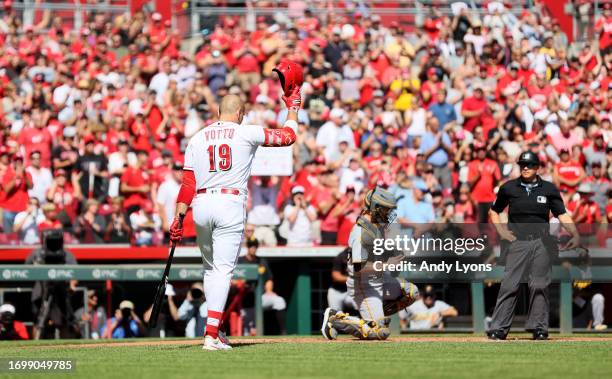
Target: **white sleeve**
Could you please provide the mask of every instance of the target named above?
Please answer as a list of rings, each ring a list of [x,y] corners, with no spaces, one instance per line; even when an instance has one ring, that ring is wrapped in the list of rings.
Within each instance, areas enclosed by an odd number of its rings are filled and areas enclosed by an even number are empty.
[[[259,146],[265,144],[265,132],[264,127],[257,125],[245,125],[245,126],[238,128],[243,136],[246,140],[248,142],[253,145]]]
[[[447,310],[452,307],[451,306],[443,301],[439,300],[436,300],[434,307],[435,308],[437,312],[442,312]]]
[[[165,204],[166,202],[167,192],[165,183],[162,183],[158,189],[157,195],[156,199],[155,199],[157,203]]]
[[[194,169],[195,159],[194,152],[194,148],[191,140],[190,140],[187,146],[185,151],[184,162],[184,170],[189,170],[193,171]]]
[[[288,127],[292,129],[296,135],[298,132],[298,125],[296,121],[292,120],[287,120],[283,125],[283,127]]]

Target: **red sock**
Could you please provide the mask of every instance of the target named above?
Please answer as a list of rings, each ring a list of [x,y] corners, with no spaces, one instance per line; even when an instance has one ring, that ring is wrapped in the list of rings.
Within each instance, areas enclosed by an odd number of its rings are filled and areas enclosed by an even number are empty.
[[[209,335],[213,338],[218,338],[218,332],[219,326],[223,318],[223,312],[208,310],[208,314],[206,326],[205,335]]]

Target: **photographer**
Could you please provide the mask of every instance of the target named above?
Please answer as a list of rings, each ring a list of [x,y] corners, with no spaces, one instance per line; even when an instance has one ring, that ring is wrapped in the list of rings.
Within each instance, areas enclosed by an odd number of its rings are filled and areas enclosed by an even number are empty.
[[[173,286],[168,283],[165,292],[165,297],[163,300],[160,311],[157,324],[155,328],[151,328],[150,323],[150,318],[153,308],[153,304],[143,313],[143,319],[145,323],[149,324],[148,333],[148,337],[159,337],[163,338],[176,336],[177,324],[176,322],[179,318],[178,310],[174,301],[176,294]]]
[[[58,332],[61,338],[74,338],[79,335],[78,326],[74,319],[74,314],[71,303],[71,297],[77,282],[74,280],[70,282],[41,282],[36,282],[32,291],[32,310],[36,317],[33,335],[35,339],[54,338]],[[42,246],[31,253],[26,260],[25,264],[42,265],[58,265],[77,264],[76,260],[72,254],[64,249],[63,233],[61,229],[44,229],[42,233]]]
[[[29,335],[25,325],[19,321],[15,321],[15,313],[16,311],[14,306],[10,304],[3,304],[0,308],[0,340],[29,340]]]
[[[45,218],[39,206],[39,199],[33,197],[28,200],[28,206],[26,210],[17,214],[14,221],[13,228],[13,232],[18,234],[20,242],[30,245],[39,243],[40,239],[38,226]]]
[[[284,219],[280,227],[279,232],[287,241],[287,246],[303,246],[312,245],[313,241],[312,234],[312,224],[317,218],[317,214],[316,209],[304,198],[304,188],[301,186],[296,186],[291,190],[293,203],[286,206],[284,210]]]
[[[81,336],[85,337],[88,329],[89,334],[86,338],[95,339],[99,339],[101,334],[102,327],[106,324],[107,317],[104,308],[98,304],[98,296],[94,290],[88,290],[88,297],[87,304],[80,308],[75,313],[75,318],[79,323]]]
[[[185,336],[191,338],[204,335],[204,330],[206,323],[207,307],[204,295],[204,289],[202,283],[197,282],[192,285],[185,299],[178,310],[179,319],[187,322],[185,329]]]
[[[116,339],[131,338],[143,336],[145,330],[142,322],[134,312],[134,305],[130,300],[125,300],[120,303],[119,308],[115,312],[115,316],[110,321],[110,326],[105,326],[103,329],[103,338],[110,339]]]

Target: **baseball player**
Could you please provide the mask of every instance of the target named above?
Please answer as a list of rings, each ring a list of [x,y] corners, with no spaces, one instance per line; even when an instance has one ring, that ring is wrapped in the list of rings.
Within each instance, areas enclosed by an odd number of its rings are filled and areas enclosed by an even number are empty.
[[[374,261],[385,261],[390,264],[395,260],[400,261],[404,256],[387,257],[392,252],[387,252],[379,256],[374,254],[374,240],[383,239],[389,236],[388,226],[395,217],[394,210],[397,204],[394,197],[390,192],[378,187],[368,192],[365,197],[363,210],[352,230],[349,239],[349,244],[351,251],[348,261],[348,273],[347,286],[349,294],[354,300],[357,306],[361,317],[355,317],[331,308],[326,309],[321,330],[323,336],[329,340],[335,339],[339,333],[349,334],[364,340],[386,340],[389,335],[389,316],[408,306],[413,303],[418,295],[418,287],[402,278],[394,278],[388,271],[380,270],[375,267]]]
[[[301,106],[300,87],[302,83],[302,68],[292,62],[283,61],[276,69],[285,92],[282,98],[288,110],[287,121],[279,129],[270,129],[254,125],[241,125],[246,109],[238,96],[230,95],[223,97],[219,106],[219,120],[202,129],[191,138],[186,149],[183,179],[177,200],[176,215],[170,229],[170,241],[178,243],[182,237],[183,231],[179,220],[191,204],[197,235],[197,244],[202,254],[204,270],[204,289],[208,307],[204,341],[204,350],[230,350],[229,340],[219,337],[219,328],[227,298],[232,276],[239,254],[246,217],[247,185],[255,152],[259,146],[278,147],[291,145],[296,141],[297,125],[297,113]]]

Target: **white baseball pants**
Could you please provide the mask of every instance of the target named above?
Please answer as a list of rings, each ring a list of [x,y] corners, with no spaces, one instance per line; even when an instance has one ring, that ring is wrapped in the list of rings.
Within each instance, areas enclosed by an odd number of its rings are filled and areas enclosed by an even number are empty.
[[[204,270],[204,288],[208,309],[214,311],[223,312],[229,291],[231,281],[238,257],[246,219],[246,195],[220,194],[210,194],[206,193],[197,195],[192,203],[194,221],[196,226],[197,244],[202,254]]]

